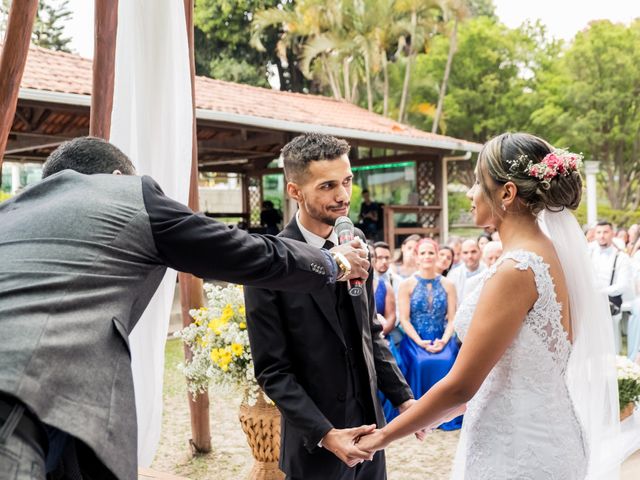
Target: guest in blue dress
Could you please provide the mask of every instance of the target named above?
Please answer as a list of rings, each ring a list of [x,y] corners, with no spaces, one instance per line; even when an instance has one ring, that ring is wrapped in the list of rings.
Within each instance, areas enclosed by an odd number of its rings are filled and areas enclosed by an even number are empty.
[[[416,247],[416,261],[418,268],[417,274],[403,282],[400,286],[398,296],[400,322],[406,334],[399,347],[399,352],[404,364],[404,374],[413,391],[415,398],[419,398],[448,373],[455,361],[459,348],[453,336],[453,320],[455,316],[456,296],[455,288],[451,282],[436,272],[438,257],[438,244],[429,238],[420,241]],[[458,430],[462,424],[462,415],[439,426],[443,430]]]

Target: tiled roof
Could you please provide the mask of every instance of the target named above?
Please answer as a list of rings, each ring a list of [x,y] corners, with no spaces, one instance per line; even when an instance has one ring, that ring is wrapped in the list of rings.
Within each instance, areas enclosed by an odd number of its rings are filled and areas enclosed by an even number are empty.
[[[454,142],[459,145],[476,151],[480,145],[444,136],[428,133],[400,123],[347,102],[323,96],[285,92],[217,80],[205,77],[196,77],[196,108],[218,113],[305,124],[325,126],[422,140],[447,143]],[[77,55],[49,50],[33,46],[30,50],[21,87],[27,89],[84,95],[90,96],[92,83],[92,61]]]

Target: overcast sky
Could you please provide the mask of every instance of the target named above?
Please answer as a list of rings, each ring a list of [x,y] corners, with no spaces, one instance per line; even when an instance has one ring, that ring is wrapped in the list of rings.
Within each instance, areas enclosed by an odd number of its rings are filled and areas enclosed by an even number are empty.
[[[609,19],[613,21],[628,23],[635,18],[640,17],[640,0],[494,0],[499,18],[510,27],[516,27],[528,19],[532,20],[539,19],[547,26],[550,34],[557,38],[569,40],[579,31],[587,26],[590,21],[598,19]],[[91,57],[93,49],[93,8],[94,2],[90,0],[70,0],[69,7],[74,12],[74,17],[67,26],[67,32],[73,37],[72,49],[86,57]]]

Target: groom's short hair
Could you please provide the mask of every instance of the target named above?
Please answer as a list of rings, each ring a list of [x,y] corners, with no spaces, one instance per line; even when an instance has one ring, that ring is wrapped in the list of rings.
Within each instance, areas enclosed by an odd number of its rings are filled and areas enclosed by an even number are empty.
[[[286,180],[292,182],[299,183],[304,180],[310,162],[322,160],[334,160],[346,154],[350,151],[350,146],[346,141],[326,134],[308,133],[296,137],[284,146],[281,152]]]
[[[42,179],[66,169],[70,169],[83,174],[110,174],[117,170],[126,175],[135,175],[135,168],[130,160],[122,151],[112,144],[98,137],[84,136],[65,142],[50,154],[43,166]]]

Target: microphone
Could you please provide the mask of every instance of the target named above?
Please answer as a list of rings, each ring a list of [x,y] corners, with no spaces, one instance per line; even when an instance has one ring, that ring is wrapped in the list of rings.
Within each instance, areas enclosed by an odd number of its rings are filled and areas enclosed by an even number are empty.
[[[346,216],[342,216],[335,220],[334,230],[338,238],[338,242],[340,245],[348,243],[355,238],[353,222]],[[363,281],[360,279],[348,279],[348,291],[351,296],[358,296],[362,294],[363,290]]]

